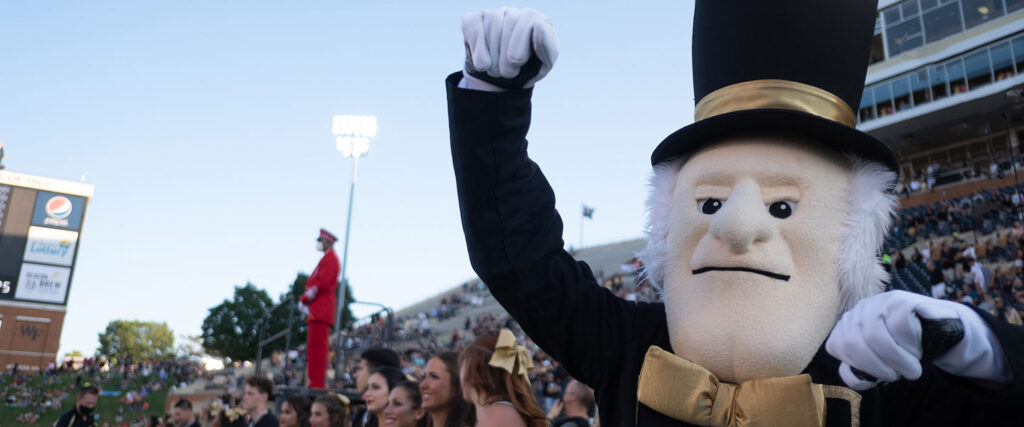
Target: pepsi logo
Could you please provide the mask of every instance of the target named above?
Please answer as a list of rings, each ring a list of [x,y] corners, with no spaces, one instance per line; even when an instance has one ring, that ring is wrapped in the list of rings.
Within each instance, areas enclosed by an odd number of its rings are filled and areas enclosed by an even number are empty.
[[[48,216],[58,219],[64,219],[69,217],[72,211],[72,202],[67,197],[61,196],[54,196],[47,201],[45,205],[45,211]]]

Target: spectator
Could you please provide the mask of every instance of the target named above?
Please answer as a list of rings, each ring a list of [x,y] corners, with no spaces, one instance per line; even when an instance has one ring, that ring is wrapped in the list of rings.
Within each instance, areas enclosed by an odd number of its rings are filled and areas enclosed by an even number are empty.
[[[465,348],[460,356],[460,379],[463,386],[463,394],[467,401],[472,402],[476,408],[477,426],[488,426],[496,423],[500,420],[506,426],[539,427],[547,426],[546,414],[539,407],[528,383],[527,372],[531,368],[529,356],[517,357],[527,349],[518,345],[511,331],[504,329],[499,333],[491,333],[484,335]],[[494,359],[495,350],[499,347],[513,349],[513,354],[509,360]],[[500,368],[491,366],[492,361],[504,367]]]
[[[901,269],[906,268],[906,258],[903,256],[902,251],[896,250],[893,259],[893,264],[896,269]]]
[[[548,410],[558,399],[562,392],[561,384],[554,378],[554,372],[549,371],[544,374],[541,383],[541,394],[543,398],[542,403],[543,405],[542,410]],[[635,301],[635,293],[632,300]]]
[[[974,245],[971,245],[961,253],[962,257],[965,258],[973,260],[977,260],[978,256]]]
[[[549,413],[549,419],[553,420],[552,427],[590,427],[589,412],[595,401],[593,390],[587,386],[575,380],[571,380],[566,387],[566,390],[561,400],[557,402]]]
[[[1002,298],[996,297],[994,300],[994,310],[996,317],[1004,320],[1013,325],[1022,325],[1022,320],[1017,311],[1011,307],[1006,306]]]
[[[345,396],[331,392],[318,396],[314,401],[311,408],[310,423],[311,427],[345,427],[345,421],[348,417],[349,401]]]
[[[193,408],[192,404],[189,400],[182,398],[175,403],[172,410],[172,424],[176,427],[201,427],[193,412]]]
[[[309,397],[295,395],[287,398],[281,405],[281,413],[279,419],[280,427],[310,427],[310,421],[309,423],[311,404]]]
[[[1014,301],[1012,305],[1018,312],[1024,312],[1024,291],[1019,291],[1019,290],[1014,293]],[[1020,281],[1019,277],[1017,280]]]
[[[974,305],[978,298],[976,297],[977,293],[973,287],[970,283],[964,283],[962,289],[962,294],[959,299],[960,302],[964,302],[968,304]]]
[[[267,405],[269,399],[273,394],[273,383],[265,377],[259,376],[252,376],[245,380],[244,392],[241,405],[247,412],[251,427],[278,427],[279,423],[277,419],[273,414],[269,412]]]
[[[930,279],[932,297],[937,298],[945,298],[948,292],[946,287],[945,280],[942,270],[938,268],[937,263],[933,261],[929,261],[926,268],[929,273]]]
[[[982,269],[981,264],[974,259],[969,259],[968,264],[970,267],[970,271],[972,279],[974,286],[980,293],[984,293],[986,289],[985,277]]]
[[[356,391],[360,394],[366,393],[368,386],[368,380],[371,372],[383,367],[389,367],[400,368],[400,360],[398,355],[392,350],[384,348],[371,348],[362,353],[355,376],[356,384]],[[356,413],[352,422],[353,427],[360,427],[367,426],[367,422],[369,418],[369,411],[365,410]]]
[[[80,390],[76,399],[74,408],[63,414],[54,425],[54,427],[88,427],[95,426],[93,412],[95,408],[99,393],[99,391],[95,386],[87,385]]]
[[[425,412],[422,408],[422,401],[419,387],[415,382],[407,381],[403,381],[396,384],[392,389],[389,396],[388,404],[383,413],[384,424],[389,426],[402,427],[421,427],[426,425]]]
[[[381,425],[382,415],[384,410],[387,406],[391,389],[398,383],[404,380],[404,375],[400,368],[386,366],[376,369],[369,377],[367,390],[361,395],[366,403],[366,410],[370,414],[365,425],[367,427],[377,427]]]
[[[476,423],[472,405],[463,399],[463,392],[459,380],[458,353],[452,352],[443,352],[430,359],[426,365],[426,373],[420,384],[423,408],[427,413],[427,427],[461,427]]]

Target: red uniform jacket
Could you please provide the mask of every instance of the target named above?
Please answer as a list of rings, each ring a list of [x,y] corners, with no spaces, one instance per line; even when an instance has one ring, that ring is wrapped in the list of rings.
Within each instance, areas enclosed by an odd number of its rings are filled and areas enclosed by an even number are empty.
[[[337,296],[336,297],[339,272],[339,259],[331,248],[323,256],[306,283],[306,290],[317,287],[315,298],[307,299],[304,294],[300,301],[309,306],[310,314],[308,321],[314,321],[326,323],[333,326],[336,314]]]

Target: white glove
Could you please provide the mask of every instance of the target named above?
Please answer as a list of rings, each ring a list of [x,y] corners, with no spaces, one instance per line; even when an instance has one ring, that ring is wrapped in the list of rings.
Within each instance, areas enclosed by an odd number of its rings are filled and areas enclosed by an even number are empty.
[[[826,350],[840,361],[840,376],[847,385],[856,390],[867,390],[878,383],[859,378],[850,370],[851,366],[873,376],[880,382],[891,382],[903,378],[914,380],[922,375],[922,327],[918,316],[925,319],[960,319],[964,328],[964,338],[931,363],[953,375],[1008,383],[1011,374],[999,342],[980,315],[962,304],[935,299],[904,291],[891,291],[865,298],[843,316],[833,329],[826,343]]]
[[[318,290],[316,286],[314,286],[309,288],[305,291],[303,295],[306,299],[307,300],[312,301],[316,297]]]
[[[530,88],[549,72],[558,56],[557,39],[549,19],[538,11],[531,9],[505,8],[468,13],[462,16],[462,29],[466,43],[467,57],[464,75],[473,77],[505,89]],[[536,59],[532,63],[530,59],[535,55]]]
[[[300,312],[301,313],[306,316],[310,316],[310,312],[309,307],[301,302],[298,303],[298,308]]]

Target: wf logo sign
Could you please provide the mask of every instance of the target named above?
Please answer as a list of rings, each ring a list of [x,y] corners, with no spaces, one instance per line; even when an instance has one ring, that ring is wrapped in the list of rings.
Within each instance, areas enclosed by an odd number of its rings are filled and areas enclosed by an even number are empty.
[[[37,338],[40,332],[38,328],[33,325],[21,325],[20,329],[20,333],[22,337],[29,337],[30,340],[34,342]]]

